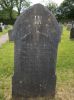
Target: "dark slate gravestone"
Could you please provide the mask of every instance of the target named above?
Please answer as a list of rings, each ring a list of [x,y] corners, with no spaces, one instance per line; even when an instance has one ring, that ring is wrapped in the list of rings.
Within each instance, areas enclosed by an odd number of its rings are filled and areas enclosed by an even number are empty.
[[[2,27],[0,25],[0,32],[2,32]]]
[[[70,39],[74,39],[74,28],[72,28],[70,32]]]
[[[58,24],[55,18],[47,8],[40,4],[36,4],[28,9],[20,15],[15,23],[13,30],[10,36],[10,39],[14,41],[15,45],[14,65],[15,65],[14,70],[14,75],[12,81],[12,96],[15,97],[21,97],[25,98],[41,96],[46,96],[50,95],[54,96],[55,94],[56,81],[56,77],[55,73],[56,65],[57,53],[58,43],[60,39],[60,29]]]
[[[2,32],[2,27],[0,22],[0,32]]]
[[[70,33],[70,39],[74,39],[74,20],[72,23],[72,27]]]

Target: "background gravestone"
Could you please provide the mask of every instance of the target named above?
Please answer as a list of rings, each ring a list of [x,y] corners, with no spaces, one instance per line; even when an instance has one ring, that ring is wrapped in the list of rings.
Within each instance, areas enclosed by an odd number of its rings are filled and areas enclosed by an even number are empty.
[[[0,32],[2,32],[2,26],[0,22]]]
[[[72,21],[72,27],[70,31],[70,39],[74,39],[74,21]]]
[[[67,30],[70,31],[71,31],[72,25],[70,22],[68,25],[67,23]]]
[[[55,18],[47,8],[40,4],[36,4],[28,9],[20,15],[15,23],[12,33],[8,32],[12,35],[9,35],[11,40],[15,41],[14,42],[15,53],[14,58],[14,75],[12,81],[12,96],[15,97],[19,98],[20,97],[27,98],[32,97],[43,96],[47,96],[49,95],[54,96],[55,94],[56,81],[56,77],[55,73],[56,65],[57,53],[58,43],[60,39],[60,29],[58,24]]]

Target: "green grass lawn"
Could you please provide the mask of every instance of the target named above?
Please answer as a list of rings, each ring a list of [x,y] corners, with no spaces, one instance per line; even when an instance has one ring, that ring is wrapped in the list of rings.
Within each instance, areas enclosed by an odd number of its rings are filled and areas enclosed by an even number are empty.
[[[0,32],[0,36],[6,33],[11,29],[13,28],[11,27],[13,26],[9,25],[8,26],[5,30],[4,28],[2,32]]]
[[[74,100],[74,41],[69,39],[70,35],[69,37],[69,31],[65,30],[67,29],[65,28],[64,27],[63,32],[61,39],[61,43],[60,41],[58,51],[57,64],[56,68],[57,80],[56,93],[55,100]],[[3,48],[0,48],[0,100],[12,100],[10,99],[11,97],[11,81],[13,73],[13,71],[14,63],[13,65],[14,60],[13,62],[14,56],[14,48],[13,43],[10,43],[8,42],[1,47]],[[38,99],[41,100],[45,100],[43,99]]]

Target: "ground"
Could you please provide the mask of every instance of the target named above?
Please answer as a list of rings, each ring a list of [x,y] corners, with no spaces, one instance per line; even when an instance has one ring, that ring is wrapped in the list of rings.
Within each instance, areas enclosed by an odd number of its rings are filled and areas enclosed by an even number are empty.
[[[59,42],[58,52],[57,63],[56,68],[57,80],[56,93],[55,100],[74,100],[74,94],[73,96],[74,92],[74,41],[69,39],[70,35],[70,32],[66,30],[66,27],[64,27],[63,32],[60,43]],[[13,71],[14,65],[14,44],[12,43],[6,42],[8,43],[4,44],[3,45],[0,49],[0,100],[11,100],[11,92],[12,86],[11,86],[13,73],[15,72]],[[43,98],[39,98],[36,100],[44,100]],[[48,98],[47,100],[49,100]]]

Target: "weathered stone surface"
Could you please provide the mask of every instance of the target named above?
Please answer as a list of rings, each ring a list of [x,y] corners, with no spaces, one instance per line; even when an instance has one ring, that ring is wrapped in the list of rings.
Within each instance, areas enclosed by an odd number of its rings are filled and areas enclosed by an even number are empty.
[[[14,75],[12,81],[12,95],[15,97],[28,97],[45,96],[50,95],[54,96],[55,92],[56,82],[56,76],[55,72],[56,66],[57,53],[58,43],[60,39],[60,29],[58,24],[55,18],[47,8],[40,4],[36,4],[28,9],[20,15],[15,23],[12,33],[13,38],[14,36],[15,50],[14,68]]]

